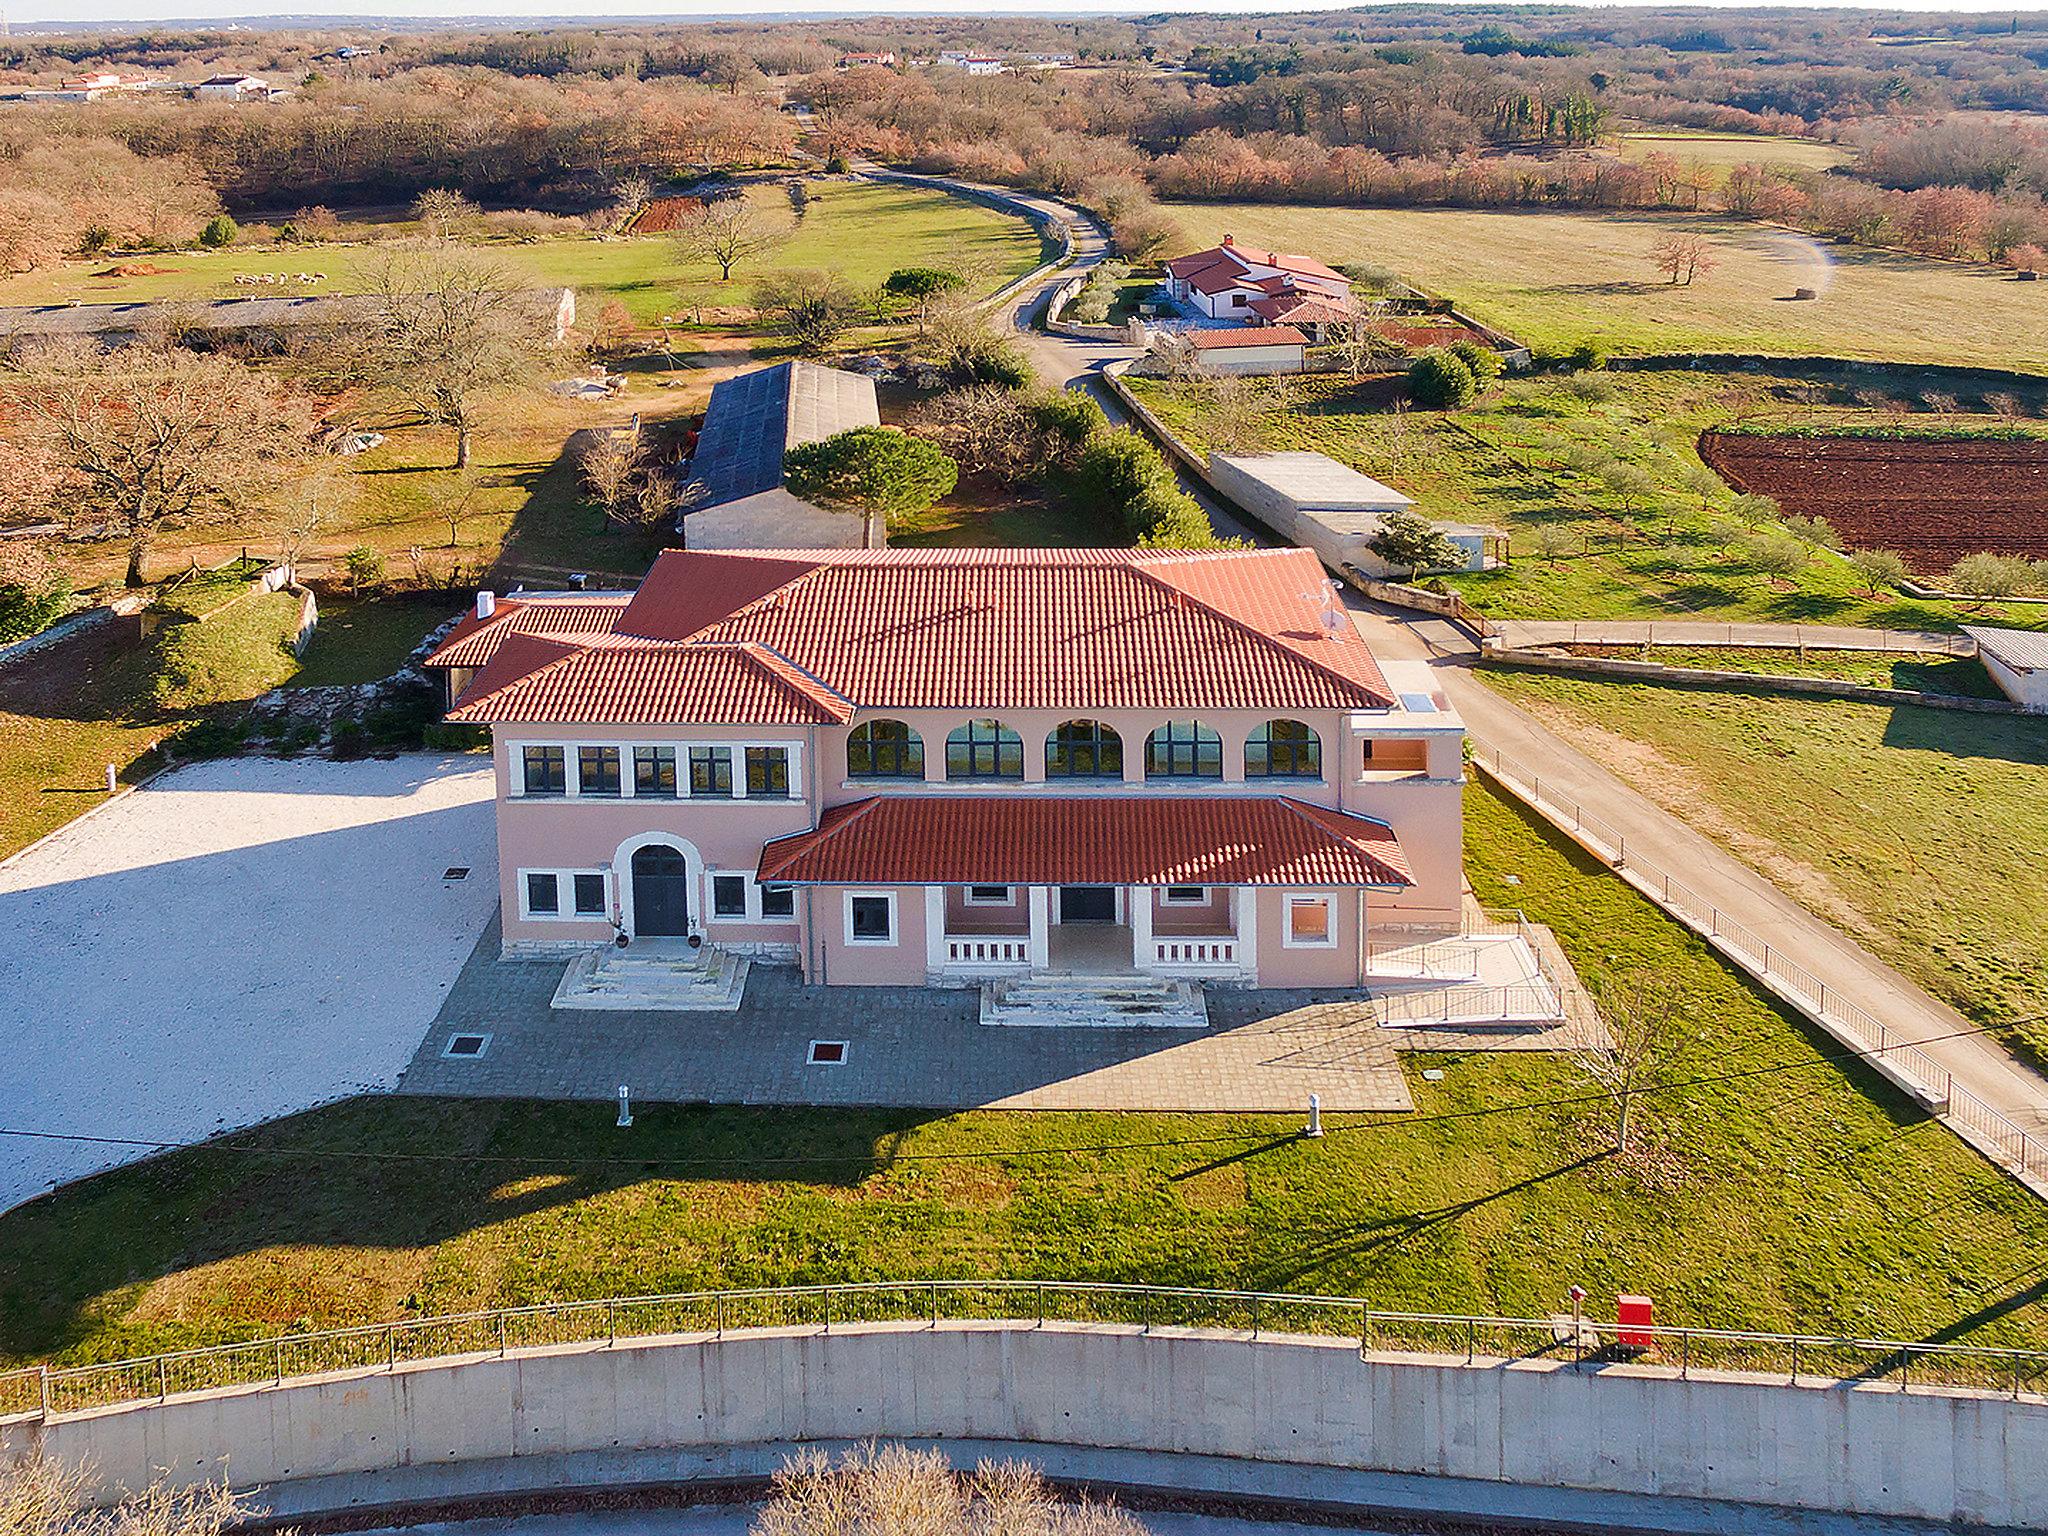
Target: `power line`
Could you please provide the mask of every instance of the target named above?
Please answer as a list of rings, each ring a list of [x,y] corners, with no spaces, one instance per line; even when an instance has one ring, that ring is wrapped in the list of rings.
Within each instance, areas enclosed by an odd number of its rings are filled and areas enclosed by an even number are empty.
[[[248,1156],[397,1164],[448,1163],[559,1169],[567,1167],[706,1168],[731,1167],[835,1167],[867,1159],[886,1163],[939,1162],[1091,1155],[1258,1143],[1275,1139],[1269,1132],[1243,1131],[1213,1135],[1039,1147],[1018,1146],[940,1151],[903,1151],[879,1158],[857,1153],[772,1156],[739,1155],[713,1156],[612,1155],[588,1157],[460,1152],[385,1151],[347,1148],[256,1144],[231,1140],[183,1142],[0,1126],[0,1136],[88,1145],[116,1146],[163,1153],[182,1151],[232,1153]],[[1396,1131],[1418,1126],[1612,1103],[1621,1095],[1600,1088],[1583,1093],[1476,1108],[1324,1124],[1327,1135]],[[1631,1088],[1628,1097],[1650,1097],[1779,1074],[1835,1066],[1888,1053],[1898,1047],[1883,1047],[1777,1063]],[[1990,1029],[1980,1026],[1906,1043],[1921,1046],[1985,1035]],[[800,1109],[830,1108],[826,1106],[782,1106]]]

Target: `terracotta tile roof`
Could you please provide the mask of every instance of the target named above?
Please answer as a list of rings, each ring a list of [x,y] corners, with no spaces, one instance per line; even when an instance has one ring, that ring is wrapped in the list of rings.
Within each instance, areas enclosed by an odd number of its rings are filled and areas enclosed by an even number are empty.
[[[811,884],[1099,884],[1401,888],[1414,883],[1393,829],[1383,823],[1281,797],[1123,797],[890,795],[828,808],[816,829],[766,844],[757,871],[762,881]]]
[[[1269,267],[1281,271],[1346,284],[1350,281],[1342,274],[1316,260],[1299,254],[1278,252],[1231,243],[1188,254],[1165,262],[1166,269],[1176,277],[1191,281],[1194,275],[1213,266],[1230,266],[1240,274],[1252,267]]]
[[[451,719],[639,722],[661,708],[671,720],[711,723],[850,718],[855,709],[1373,709],[1389,707],[1393,695],[1313,553],[1299,548],[1197,554],[1136,550],[883,550],[742,552],[672,551],[663,554],[609,633],[574,639],[514,635],[470,686]]]
[[[1316,325],[1342,323],[1356,318],[1359,312],[1356,304],[1311,291],[1296,290],[1281,296],[1252,300],[1247,308],[1267,321]]]
[[[622,592],[570,597],[500,598],[491,621],[479,620],[472,608],[424,664],[439,667],[482,667],[508,635],[519,634],[575,638],[609,633],[632,594]]]
[[[1186,276],[1189,286],[1198,292],[1211,296],[1245,286],[1243,269],[1233,264],[1220,262],[1201,268]]]
[[[1275,325],[1228,330],[1194,330],[1184,333],[1189,343],[1199,351],[1306,343],[1308,338],[1293,326]]]

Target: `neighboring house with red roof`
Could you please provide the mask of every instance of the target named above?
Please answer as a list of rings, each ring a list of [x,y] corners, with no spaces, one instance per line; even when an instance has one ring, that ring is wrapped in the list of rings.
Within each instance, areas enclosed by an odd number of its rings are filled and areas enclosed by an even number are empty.
[[[1168,349],[1183,347],[1189,349],[1198,365],[1207,372],[1264,375],[1303,371],[1306,365],[1307,336],[1290,326],[1262,326],[1257,328],[1204,330],[1156,333],[1155,344]]]
[[[1362,985],[1371,929],[1387,924],[1458,924],[1461,886],[1462,726],[1421,665],[1377,662],[1309,550],[826,549],[665,552],[633,594],[487,595],[427,661],[448,677],[451,719],[490,727],[497,775],[503,941],[507,953],[556,953],[692,937],[739,956],[797,962],[812,984],[948,985],[1059,970],[1285,987]]]
[[[1255,303],[1296,292],[1349,302],[1350,281],[1342,274],[1309,257],[1240,245],[1228,234],[1219,246],[1166,261],[1168,294],[1213,319],[1251,320]]]

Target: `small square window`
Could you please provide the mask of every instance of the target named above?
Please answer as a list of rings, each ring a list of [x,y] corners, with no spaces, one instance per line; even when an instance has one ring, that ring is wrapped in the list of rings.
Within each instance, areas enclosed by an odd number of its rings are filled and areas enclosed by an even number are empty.
[[[794,888],[789,886],[763,885],[760,891],[760,912],[764,919],[792,919],[794,915]]]
[[[787,798],[790,794],[788,749],[781,747],[745,747],[746,792],[749,797]]]
[[[693,797],[731,797],[733,792],[731,750],[723,747],[689,749],[690,793]]]
[[[747,914],[746,877],[733,874],[717,874],[712,877],[713,915],[722,918],[744,918]]]
[[[893,943],[893,903],[887,895],[871,895],[854,895],[849,898],[849,940],[858,943]]]
[[[1294,947],[1332,947],[1335,941],[1332,903],[1329,897],[1294,896],[1287,899],[1287,944]]]
[[[527,913],[534,916],[552,916],[560,913],[558,876],[551,872],[530,872],[525,876]]]
[[[621,753],[618,747],[586,747],[578,748],[579,776],[579,794],[588,797],[615,797],[621,795]]]
[[[577,873],[572,876],[574,910],[578,916],[603,916],[606,912],[604,875],[598,873]]]
[[[1011,905],[1011,887],[1004,885],[970,885],[967,892],[967,905],[1006,906]]]
[[[1180,885],[1182,886],[1167,886],[1164,890],[1164,904],[1170,906],[1184,906],[1207,905],[1208,893],[1205,887]]]
[[[813,1065],[844,1065],[847,1059],[848,1042],[841,1040],[812,1040],[809,1045],[806,1062]]]

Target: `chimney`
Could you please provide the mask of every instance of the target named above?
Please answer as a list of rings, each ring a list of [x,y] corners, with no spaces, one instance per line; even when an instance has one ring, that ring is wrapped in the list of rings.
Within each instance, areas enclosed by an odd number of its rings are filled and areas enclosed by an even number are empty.
[[[495,593],[488,588],[477,591],[475,607],[476,616],[480,621],[490,619],[495,613]]]
[[[1234,235],[1230,234],[1223,235],[1221,245],[1226,248],[1234,246]]]

